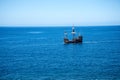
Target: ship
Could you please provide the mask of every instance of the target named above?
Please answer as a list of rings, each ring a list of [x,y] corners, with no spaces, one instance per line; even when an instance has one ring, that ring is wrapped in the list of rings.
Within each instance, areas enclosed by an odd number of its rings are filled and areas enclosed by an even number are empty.
[[[80,36],[80,32],[76,38],[76,34],[77,34],[75,31],[74,24],[72,27],[72,33],[71,31],[72,36],[72,40],[69,40],[68,37],[68,33],[66,32],[64,32],[64,42],[65,44],[72,43],[82,43],[83,38],[81,34]]]

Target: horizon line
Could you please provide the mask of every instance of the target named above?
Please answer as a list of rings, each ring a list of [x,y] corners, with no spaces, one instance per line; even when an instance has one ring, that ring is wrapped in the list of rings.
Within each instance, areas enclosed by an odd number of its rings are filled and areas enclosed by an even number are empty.
[[[0,27],[69,27],[74,26],[72,25],[49,25],[51,26],[47,25],[0,25]],[[78,25],[74,25],[76,27],[100,27],[105,26],[103,27],[108,26],[120,26],[120,24],[118,25],[80,25],[82,26]]]

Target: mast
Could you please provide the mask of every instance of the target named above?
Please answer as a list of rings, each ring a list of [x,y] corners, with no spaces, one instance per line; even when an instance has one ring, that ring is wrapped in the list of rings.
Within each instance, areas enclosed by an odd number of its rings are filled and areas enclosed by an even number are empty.
[[[74,23],[72,27],[72,31],[73,41],[75,39],[75,35],[76,33],[74,27]]]

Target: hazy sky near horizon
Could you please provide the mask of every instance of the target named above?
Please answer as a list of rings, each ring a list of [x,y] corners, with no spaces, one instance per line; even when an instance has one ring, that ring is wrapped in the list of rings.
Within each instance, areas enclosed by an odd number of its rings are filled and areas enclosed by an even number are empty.
[[[77,25],[86,25],[84,26],[93,25],[120,25],[120,0],[0,0],[0,26],[57,26],[55,25],[60,26],[64,25],[66,26],[74,24]]]

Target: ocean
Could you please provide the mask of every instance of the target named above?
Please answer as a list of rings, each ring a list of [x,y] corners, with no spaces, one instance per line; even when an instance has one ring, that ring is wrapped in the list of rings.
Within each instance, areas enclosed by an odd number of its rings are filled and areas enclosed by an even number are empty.
[[[68,36],[71,40],[71,32],[72,28],[70,26],[62,27],[58,26],[60,27],[0,27],[0,80],[120,80],[120,26],[104,26],[94,27],[90,26],[86,27],[75,27],[75,30],[80,33],[83,37],[83,41],[82,43],[74,44],[76,43],[70,44],[64,44],[63,40],[64,36],[64,31],[68,32]]]

